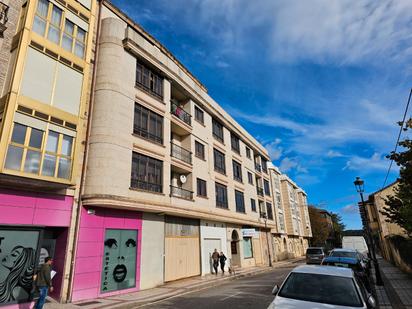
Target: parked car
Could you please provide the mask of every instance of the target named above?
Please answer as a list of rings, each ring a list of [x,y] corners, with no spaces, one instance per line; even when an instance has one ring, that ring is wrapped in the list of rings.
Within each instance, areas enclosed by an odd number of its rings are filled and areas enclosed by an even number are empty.
[[[276,285],[272,292],[276,297],[267,309],[295,308],[296,309],[312,309],[333,308],[335,309],[376,308],[376,302],[374,298],[365,288],[361,282],[350,268],[324,266],[306,265],[302,265],[293,269],[285,280],[280,288]]]
[[[365,240],[363,236],[343,236],[342,241],[342,248],[345,249],[353,249],[358,251],[366,255],[368,251],[368,248]]]
[[[361,264],[368,273],[369,273],[370,265],[370,260],[364,255],[357,250],[353,249],[337,248],[331,251],[329,255],[331,257],[340,257],[355,258],[360,261]]]
[[[321,264],[322,261],[326,254],[323,248],[321,247],[308,247],[306,251],[306,263],[309,264]]]
[[[362,264],[357,258],[339,257],[334,257],[328,256],[330,257],[325,257],[322,262],[322,265],[339,267],[343,267],[352,269],[357,277],[360,279],[368,291],[371,292],[371,287],[370,282],[369,273]]]

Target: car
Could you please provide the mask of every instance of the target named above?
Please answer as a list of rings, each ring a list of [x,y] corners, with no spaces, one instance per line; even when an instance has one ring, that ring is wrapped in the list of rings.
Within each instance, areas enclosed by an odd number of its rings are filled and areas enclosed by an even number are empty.
[[[355,258],[359,260],[361,264],[368,273],[369,273],[370,265],[370,260],[357,250],[353,249],[339,248],[335,248],[330,252],[329,256],[332,257],[340,257]]]
[[[271,292],[276,296],[267,309],[280,309],[284,308],[307,309],[323,309],[329,308],[340,309],[376,308],[376,302],[374,298],[364,287],[361,281],[355,275],[352,269],[348,268],[314,265],[300,265],[292,270],[284,281],[280,288],[276,285]]]
[[[321,263],[323,259],[326,255],[324,249],[321,247],[308,247],[306,251],[306,263],[309,264],[321,264]]]
[[[363,236],[343,236],[342,241],[342,248],[347,249],[353,249],[357,250],[363,254],[366,254],[368,251],[368,247],[365,240]]]
[[[324,258],[321,265],[333,266],[340,267],[351,268],[354,272],[356,276],[360,279],[368,291],[371,292],[371,288],[369,276],[369,273],[362,264],[357,258],[339,257],[333,257],[329,256]]]

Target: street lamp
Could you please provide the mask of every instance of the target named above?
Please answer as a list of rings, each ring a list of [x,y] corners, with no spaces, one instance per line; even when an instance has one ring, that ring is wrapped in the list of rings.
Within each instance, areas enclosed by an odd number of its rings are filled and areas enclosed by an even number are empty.
[[[267,231],[267,214],[265,213],[264,212],[263,217],[265,225],[265,229],[267,244],[268,253],[269,263],[269,267],[272,267],[271,255],[270,250],[269,239]]]
[[[364,199],[363,195],[364,191],[364,181],[360,177],[356,177],[354,184],[358,193],[360,194],[361,200],[361,204],[359,204],[359,209],[363,226],[367,236],[369,244],[368,248],[369,254],[373,261],[375,270],[376,282],[377,286],[383,286],[383,283],[380,271],[378,262],[376,258],[375,247],[370,227],[368,223],[368,219],[367,208]]]

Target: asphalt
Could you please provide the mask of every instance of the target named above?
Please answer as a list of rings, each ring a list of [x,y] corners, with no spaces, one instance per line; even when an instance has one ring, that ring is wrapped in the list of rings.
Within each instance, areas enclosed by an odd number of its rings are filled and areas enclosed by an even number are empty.
[[[274,297],[271,292],[275,284],[280,285],[288,273],[297,265],[289,265],[282,267],[276,268],[272,271],[250,277],[246,277],[234,280],[212,287],[163,300],[133,308],[148,308],[152,309],[156,308],[194,309],[210,308],[217,309],[238,308],[242,309],[251,308],[267,308]]]

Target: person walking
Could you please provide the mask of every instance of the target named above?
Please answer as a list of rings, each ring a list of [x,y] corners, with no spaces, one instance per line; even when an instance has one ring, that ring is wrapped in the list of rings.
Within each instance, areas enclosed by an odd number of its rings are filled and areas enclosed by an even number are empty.
[[[214,269],[215,271],[216,276],[218,272],[219,260],[220,256],[218,251],[216,250],[218,249],[214,249],[214,251],[211,257],[212,258],[213,266]]]
[[[225,255],[224,255],[222,251],[221,250],[219,257],[220,265],[222,272],[223,275],[225,271],[224,272],[225,263],[227,259]]]
[[[41,265],[36,277],[36,286],[39,290],[40,294],[39,299],[38,299],[36,304],[33,309],[42,309],[46,299],[48,292],[48,291],[53,292],[52,280],[51,275],[51,266],[53,262],[52,258],[50,257],[46,257],[45,259],[45,263]]]

